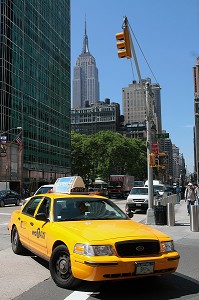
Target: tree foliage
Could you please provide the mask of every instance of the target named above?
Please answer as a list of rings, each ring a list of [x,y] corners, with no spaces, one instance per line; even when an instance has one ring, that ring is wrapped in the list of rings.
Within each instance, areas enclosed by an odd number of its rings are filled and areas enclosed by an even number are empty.
[[[94,180],[97,176],[107,181],[111,174],[123,174],[134,175],[136,179],[140,179],[141,180],[147,177],[147,167],[146,146],[145,142],[139,139],[134,139],[128,138],[118,133],[110,131],[102,131],[92,135],[88,135],[71,132],[71,147],[72,169],[72,175],[80,175],[85,181]]]

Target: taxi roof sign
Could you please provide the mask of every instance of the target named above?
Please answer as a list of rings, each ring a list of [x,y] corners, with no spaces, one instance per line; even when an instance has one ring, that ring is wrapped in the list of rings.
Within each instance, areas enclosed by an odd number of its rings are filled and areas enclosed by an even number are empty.
[[[75,190],[75,188],[81,189],[85,189],[85,185],[83,181],[82,177],[78,176],[73,176],[69,177],[62,177],[57,179],[53,187],[53,192],[58,193],[65,193],[70,194],[71,192],[71,190]]]

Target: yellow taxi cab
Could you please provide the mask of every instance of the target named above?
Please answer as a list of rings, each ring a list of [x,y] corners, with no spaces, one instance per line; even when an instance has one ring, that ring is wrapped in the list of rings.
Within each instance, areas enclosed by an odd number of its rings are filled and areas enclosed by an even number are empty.
[[[147,225],[135,222],[116,205],[110,200],[104,197],[97,195],[91,195],[84,193],[84,184],[80,176],[76,176],[57,179],[52,193],[36,195],[32,196],[22,207],[21,210],[16,210],[12,214],[8,228],[10,233],[13,252],[21,255],[26,248],[40,257],[48,261],[51,275],[54,281],[59,287],[66,288],[74,288],[83,281],[101,281],[129,279],[139,277],[162,275],[168,273],[176,272],[180,258],[178,252],[175,250],[173,240],[165,234],[154,229]]]

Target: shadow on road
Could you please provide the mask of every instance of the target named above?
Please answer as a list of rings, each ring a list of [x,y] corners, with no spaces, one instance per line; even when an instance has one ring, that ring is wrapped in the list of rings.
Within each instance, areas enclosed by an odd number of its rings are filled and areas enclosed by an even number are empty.
[[[138,279],[129,280],[123,281],[109,282],[101,283],[96,291],[90,295],[96,299],[111,300],[109,299],[120,300],[136,299],[143,300],[153,300],[155,299],[160,300],[179,299],[183,296],[183,299],[190,299],[191,295],[198,296],[199,300],[199,282],[176,272],[175,274],[162,276],[163,277],[153,277]],[[81,291],[85,291],[92,292],[92,285],[93,287],[97,284],[93,283],[86,283],[81,286]]]
[[[121,281],[91,282],[84,282],[75,290],[89,293],[91,297],[95,299],[108,300],[112,299],[117,300],[130,300],[134,299],[145,300],[155,300],[153,299],[162,300],[171,300],[183,298],[184,299],[189,299],[192,297],[198,297],[199,300],[199,281],[187,276],[177,272],[176,273],[161,276],[157,276],[145,278],[140,278]],[[48,263],[40,258],[29,253],[32,258],[33,259],[47,269],[48,269]],[[64,294],[65,289],[58,288],[53,281],[52,288]],[[43,288],[45,288],[45,284],[48,284],[49,279],[52,282],[52,278],[49,278],[44,284]],[[72,292],[73,290],[69,291]]]

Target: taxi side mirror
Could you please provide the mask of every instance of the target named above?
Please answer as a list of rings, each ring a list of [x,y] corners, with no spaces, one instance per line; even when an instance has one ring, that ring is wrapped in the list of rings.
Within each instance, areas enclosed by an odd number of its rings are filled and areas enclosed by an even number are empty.
[[[48,219],[47,220],[47,215],[44,213],[38,213],[35,217],[36,220],[47,221]]]
[[[131,210],[130,212],[127,212],[128,217],[131,218],[135,215],[134,214]]]

